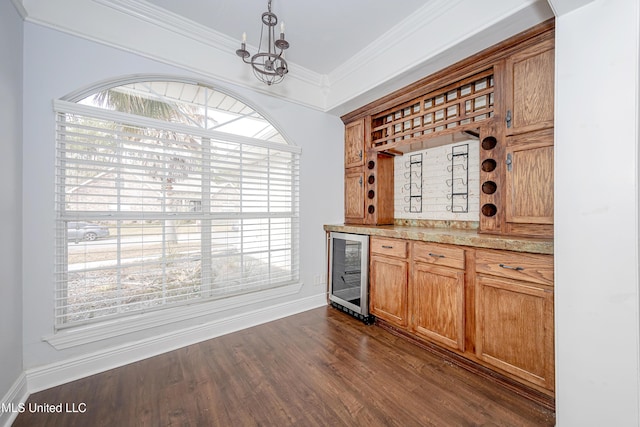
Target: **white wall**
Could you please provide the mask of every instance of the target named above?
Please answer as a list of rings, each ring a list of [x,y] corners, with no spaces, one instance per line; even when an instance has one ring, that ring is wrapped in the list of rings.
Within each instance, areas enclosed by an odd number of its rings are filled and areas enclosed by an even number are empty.
[[[638,255],[638,73],[639,9],[637,0],[597,0],[581,8],[558,17],[556,23],[556,73],[555,212],[557,421],[560,426],[635,426],[640,425],[639,330]]]
[[[0,358],[2,365],[0,372],[0,397],[5,396],[22,373],[22,334],[21,249],[22,245],[21,226],[21,197],[22,117],[22,19],[9,1],[1,1],[0,6],[0,72],[0,127],[2,134],[0,141],[0,152],[2,156],[0,163],[0,323]]]
[[[300,206],[301,212],[300,251],[302,288],[297,294],[288,296],[285,300],[271,300],[146,332],[58,351],[41,339],[53,331],[54,164],[55,128],[52,101],[78,89],[100,81],[126,75],[151,73],[199,77],[187,71],[28,22],[25,26],[24,111],[28,121],[24,128],[24,177],[23,208],[25,261],[24,272],[24,361],[26,372],[35,372],[44,365],[61,364],[88,354],[127,346],[137,340],[143,340],[213,321],[240,316],[249,311],[258,312],[276,304],[318,295],[317,301],[323,301],[324,286],[313,283],[316,276],[325,273],[324,235],[323,224],[339,222],[342,218],[342,179],[343,127],[339,118],[241,88],[208,80],[204,80],[234,93],[272,120],[289,141],[301,147]],[[210,335],[216,335],[215,328],[211,328]]]

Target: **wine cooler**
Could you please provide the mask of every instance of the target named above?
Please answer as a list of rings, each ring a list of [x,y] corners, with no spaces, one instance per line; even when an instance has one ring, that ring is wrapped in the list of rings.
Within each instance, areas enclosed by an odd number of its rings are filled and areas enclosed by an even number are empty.
[[[363,235],[331,232],[329,238],[329,298],[333,306],[358,318],[369,324],[373,322],[373,316],[369,316],[368,305],[368,268],[369,236]]]

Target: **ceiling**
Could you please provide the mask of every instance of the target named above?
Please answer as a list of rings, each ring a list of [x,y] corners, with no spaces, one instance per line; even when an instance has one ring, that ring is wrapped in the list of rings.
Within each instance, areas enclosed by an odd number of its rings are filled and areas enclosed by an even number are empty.
[[[393,0],[393,7],[389,7],[389,0],[351,0],[345,1],[327,0],[316,2],[297,0],[272,0],[272,12],[277,15],[279,22],[285,22],[285,35],[291,46],[286,52],[287,60],[300,66],[320,74],[328,74],[376,39],[432,0]],[[247,45],[258,46],[261,28],[261,14],[267,10],[268,0],[220,1],[212,0],[148,0],[148,2],[238,40],[239,45],[243,31],[247,33]]]
[[[336,115],[344,114],[446,67],[554,16],[549,4],[579,3],[583,0],[393,0],[272,0],[272,11],[286,24],[285,33],[290,46],[285,55],[291,69],[285,80],[278,85],[266,86],[254,77],[249,67],[236,56],[243,31],[247,33],[247,49],[254,54],[259,41],[262,13],[266,11],[268,0],[92,0],[11,0],[27,21],[37,23],[180,67],[219,81],[236,85]]]

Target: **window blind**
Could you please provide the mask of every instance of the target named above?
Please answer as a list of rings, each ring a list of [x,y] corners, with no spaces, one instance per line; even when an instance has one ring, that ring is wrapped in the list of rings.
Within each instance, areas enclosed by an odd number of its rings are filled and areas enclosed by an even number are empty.
[[[56,325],[57,329],[143,312],[241,294],[291,284],[299,280],[297,248],[299,223],[298,193],[299,189],[299,149],[291,145],[197,128],[58,100],[54,105],[57,117],[56,174],[56,251],[55,274]]]

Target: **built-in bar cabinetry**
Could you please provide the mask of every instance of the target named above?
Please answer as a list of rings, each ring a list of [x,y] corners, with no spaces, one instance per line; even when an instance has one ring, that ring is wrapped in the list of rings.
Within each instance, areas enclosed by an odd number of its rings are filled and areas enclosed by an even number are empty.
[[[533,237],[553,237],[553,181],[554,25],[552,20],[540,25],[342,117],[345,124],[345,152],[359,154],[352,163],[345,163],[345,224],[393,224],[393,158],[430,146],[448,135],[464,133],[477,136],[480,142],[480,208],[479,231],[489,233]]]
[[[554,388],[553,301],[553,255],[488,249],[395,238],[370,236],[370,311],[387,325],[438,345],[550,395]]]
[[[342,117],[345,124],[345,226],[351,232],[370,234],[370,312],[379,319],[378,324],[399,332],[407,337],[440,349],[525,387],[553,401],[554,392],[553,219],[553,168],[554,22],[548,21]],[[479,198],[477,230],[459,231],[447,228],[416,230],[402,226],[394,215],[394,158],[437,144],[438,139],[455,133],[464,133],[477,137],[479,154]]]

